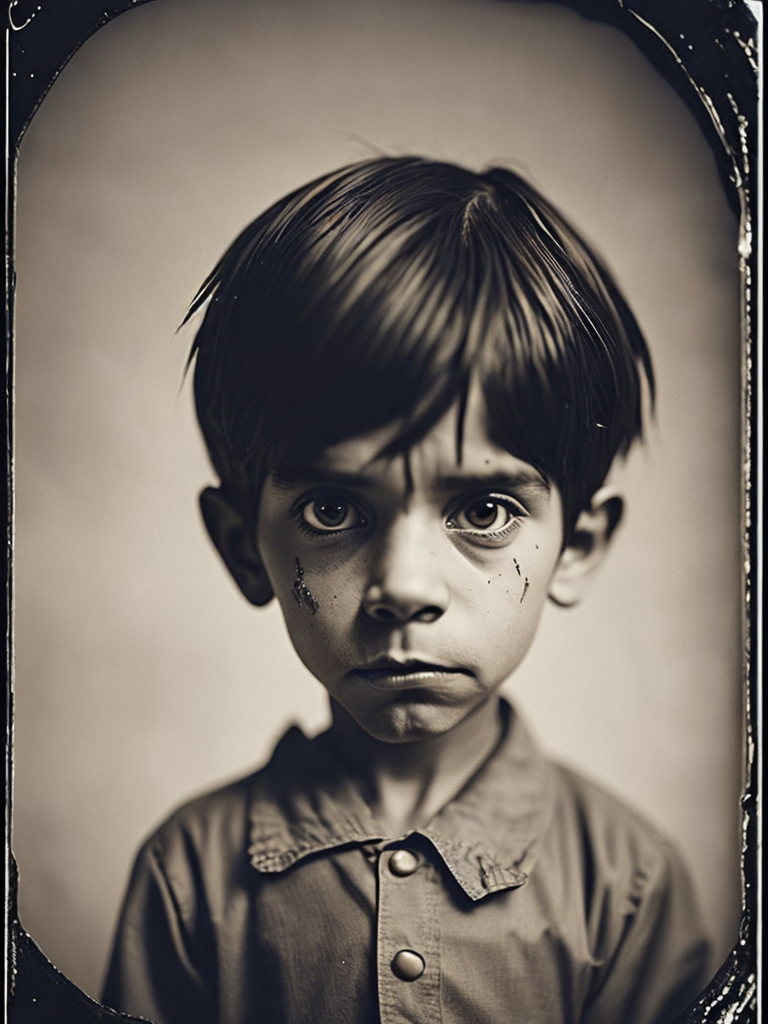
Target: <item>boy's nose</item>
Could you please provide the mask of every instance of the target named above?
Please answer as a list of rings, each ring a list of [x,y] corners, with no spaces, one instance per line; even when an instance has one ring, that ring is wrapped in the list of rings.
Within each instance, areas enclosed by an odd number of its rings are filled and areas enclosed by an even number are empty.
[[[443,573],[438,554],[430,550],[425,538],[413,533],[407,539],[402,536],[402,531],[395,531],[395,535],[388,538],[372,570],[369,584],[363,596],[363,609],[368,616],[380,622],[433,622],[443,615],[450,603],[450,592]]]

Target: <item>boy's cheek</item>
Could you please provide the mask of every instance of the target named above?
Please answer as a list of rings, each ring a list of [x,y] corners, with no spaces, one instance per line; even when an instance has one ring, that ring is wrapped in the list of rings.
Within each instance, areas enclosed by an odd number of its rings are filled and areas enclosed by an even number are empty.
[[[473,561],[474,572],[463,590],[471,602],[483,603],[488,600],[497,601],[501,591],[508,602],[512,613],[517,606],[527,609],[532,605],[542,604],[545,600],[558,559],[557,555],[543,546],[533,542],[528,545],[513,545],[502,551],[492,549],[475,553]]]
[[[314,561],[298,553],[286,560],[288,565],[281,567],[275,591],[287,622],[299,628],[315,629],[322,623],[327,623],[330,618],[338,620],[340,613],[357,614],[350,604],[359,603],[353,573],[340,570],[328,571],[327,567],[318,567]]]

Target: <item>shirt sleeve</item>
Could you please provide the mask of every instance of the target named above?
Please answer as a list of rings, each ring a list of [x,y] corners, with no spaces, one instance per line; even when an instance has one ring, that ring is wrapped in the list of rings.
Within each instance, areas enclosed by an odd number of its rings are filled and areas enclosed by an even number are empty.
[[[636,870],[632,885],[622,908],[623,920],[621,936],[614,953],[603,965],[581,1024],[669,1024],[699,995],[709,981],[711,952],[698,912],[688,872],[675,851],[661,842]]]
[[[136,860],[120,917],[102,998],[107,1005],[122,1012],[144,1017],[156,1024],[210,1024],[217,1020],[215,979],[205,975],[199,965],[206,964],[209,972],[216,961],[202,900],[196,891],[194,862],[183,856],[183,841],[177,836],[174,845],[172,871],[168,868],[162,843],[156,839],[150,840],[141,850]]]

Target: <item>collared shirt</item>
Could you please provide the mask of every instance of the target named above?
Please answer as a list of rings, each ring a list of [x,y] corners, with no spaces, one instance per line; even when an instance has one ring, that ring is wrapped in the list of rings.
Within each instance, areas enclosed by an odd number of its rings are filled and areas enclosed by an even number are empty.
[[[650,825],[598,788],[540,756],[518,717],[503,700],[504,734],[492,757],[427,826],[394,838],[382,836],[361,794],[335,758],[328,733],[309,740],[294,726],[281,739],[268,765],[253,775],[185,805],[160,828],[138,855],[119,925],[103,1000],[115,1008],[164,1024],[407,1024],[669,1024],[708,981],[708,955],[686,872],[673,849]]]

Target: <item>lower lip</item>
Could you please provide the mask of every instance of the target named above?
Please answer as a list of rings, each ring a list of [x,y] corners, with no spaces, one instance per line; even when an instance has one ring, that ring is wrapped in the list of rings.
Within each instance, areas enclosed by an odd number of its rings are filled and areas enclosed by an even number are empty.
[[[386,691],[401,690],[407,690],[436,684],[450,684],[466,678],[468,674],[458,670],[444,670],[436,669],[425,669],[406,673],[389,671],[385,669],[371,670],[357,670],[350,673],[352,677],[365,683],[373,688]]]

